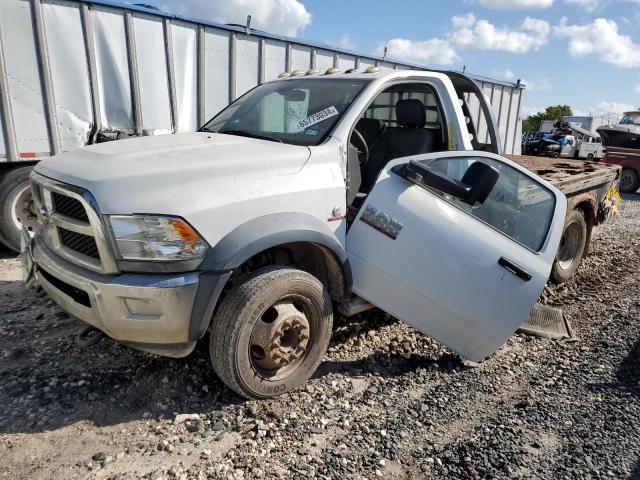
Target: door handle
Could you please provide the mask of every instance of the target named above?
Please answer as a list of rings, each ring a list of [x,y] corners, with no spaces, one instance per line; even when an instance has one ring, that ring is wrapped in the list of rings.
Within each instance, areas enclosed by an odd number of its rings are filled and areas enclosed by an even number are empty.
[[[532,277],[532,274],[517,264],[508,259],[504,257],[500,257],[498,264],[514,275],[526,282],[530,281]]]

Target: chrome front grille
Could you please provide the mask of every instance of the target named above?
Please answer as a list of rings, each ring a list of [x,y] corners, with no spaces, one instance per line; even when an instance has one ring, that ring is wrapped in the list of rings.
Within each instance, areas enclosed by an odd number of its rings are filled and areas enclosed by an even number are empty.
[[[59,213],[68,217],[87,223],[89,223],[89,219],[85,209],[81,202],[71,197],[54,192],[52,192],[52,198],[54,210]]]
[[[62,245],[72,250],[92,258],[100,260],[100,257],[97,245],[93,237],[89,236],[62,228],[58,229]]]
[[[32,175],[35,205],[42,225],[39,233],[50,248],[57,254],[71,262],[94,271],[106,274],[119,272],[106,238],[101,216],[94,198],[89,192],[81,188],[55,181],[35,173]]]

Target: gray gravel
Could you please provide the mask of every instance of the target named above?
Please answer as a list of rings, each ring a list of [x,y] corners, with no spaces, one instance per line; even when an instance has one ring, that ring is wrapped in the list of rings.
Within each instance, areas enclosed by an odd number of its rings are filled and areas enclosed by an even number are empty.
[[[481,364],[465,361],[432,340],[376,310],[348,320],[338,319],[331,348],[322,367],[306,388],[271,401],[244,402],[221,384],[210,368],[206,345],[200,345],[188,359],[174,360],[146,355],[108,341],[81,352],[73,341],[82,325],[46,299],[21,289],[17,260],[5,252],[0,258],[0,478],[23,479],[99,478],[104,479],[327,478],[546,478],[551,479],[640,478],[640,275],[640,196],[626,196],[621,216],[596,230],[592,253],[572,283],[546,289],[542,301],[563,309],[578,336],[577,342],[562,342],[515,335],[503,349]]]

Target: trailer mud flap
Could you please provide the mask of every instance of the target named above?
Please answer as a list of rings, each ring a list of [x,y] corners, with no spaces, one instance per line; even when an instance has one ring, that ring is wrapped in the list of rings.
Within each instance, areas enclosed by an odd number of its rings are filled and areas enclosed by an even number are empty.
[[[572,329],[568,321],[563,314],[562,310],[544,305],[536,304],[529,314],[528,318],[520,327],[518,331],[525,334],[539,337],[560,340],[560,339],[577,340],[574,336]]]

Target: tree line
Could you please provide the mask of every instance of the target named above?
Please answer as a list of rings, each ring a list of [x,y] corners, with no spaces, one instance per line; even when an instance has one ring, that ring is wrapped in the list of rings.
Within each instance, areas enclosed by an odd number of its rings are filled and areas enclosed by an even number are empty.
[[[541,122],[547,120],[559,121],[566,116],[572,116],[573,114],[571,107],[567,105],[556,105],[547,107],[544,111],[528,117],[523,120],[523,132],[538,132]]]

